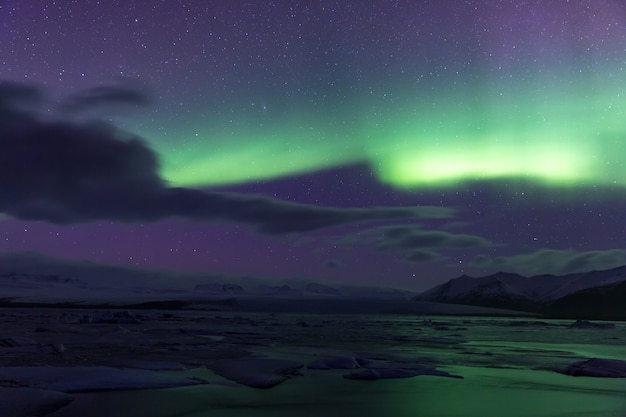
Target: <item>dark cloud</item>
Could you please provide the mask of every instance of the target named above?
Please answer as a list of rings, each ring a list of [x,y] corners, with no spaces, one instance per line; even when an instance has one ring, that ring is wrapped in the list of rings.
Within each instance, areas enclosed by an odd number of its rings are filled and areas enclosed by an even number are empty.
[[[341,267],[342,265],[343,264],[339,261],[335,260],[330,260],[325,263],[325,265],[326,267],[332,269],[336,269]]]
[[[392,208],[384,207],[343,209],[313,206],[282,201],[260,196],[252,196],[228,193],[202,192],[192,189],[172,188],[167,190],[167,194],[163,200],[162,207],[166,212],[198,220],[208,220],[217,219],[256,224],[261,232],[272,234],[279,234],[293,232],[304,232],[334,225],[373,220],[428,217],[445,215],[449,213],[433,211],[428,208]]]
[[[379,235],[377,247],[382,250],[389,249],[430,249],[453,248],[461,248],[482,247],[492,245],[489,241],[482,237],[474,235],[460,234],[455,234],[443,231],[431,230],[423,230],[413,225],[408,226],[391,226],[372,229],[369,233]]]
[[[0,82],[0,115],[4,118],[8,115],[14,112],[19,112],[20,106],[26,105],[29,107],[39,104],[42,100],[43,96],[38,88],[31,86],[14,83]],[[4,122],[7,120],[0,119]]]
[[[152,102],[146,88],[134,80],[128,79],[123,79],[119,85],[103,86],[95,87],[81,92],[71,96],[64,100],[61,104],[62,111],[74,114],[78,112],[85,112],[93,110],[106,110],[112,108],[117,109],[121,106],[149,106]]]
[[[172,216],[177,216],[203,221],[225,220],[255,225],[261,232],[272,234],[303,232],[340,224],[374,220],[406,218],[445,218],[451,215],[451,210],[435,207],[383,207],[340,209],[299,204],[258,196],[168,187],[158,174],[159,165],[157,157],[140,138],[102,122],[79,123],[64,119],[49,120],[14,104],[25,100],[35,106],[41,95],[35,88],[5,83],[0,86],[0,212],[22,219],[43,220],[58,223],[73,223],[101,219],[107,219],[127,222],[155,220]]]
[[[448,250],[479,248],[493,245],[490,241],[480,236],[464,234],[457,234],[435,230],[422,230],[416,224],[409,225],[376,227],[363,232],[345,237],[341,241],[345,244],[365,244],[370,245],[381,251],[386,250],[400,250],[406,252],[405,261],[418,263],[435,261],[445,258],[440,252]]]
[[[594,270],[609,269],[626,264],[626,250],[618,249],[599,251],[586,251],[582,252],[570,250],[543,249],[530,253],[510,256],[492,257],[480,254],[471,261],[471,266],[488,267],[509,272],[514,272],[529,276],[543,274],[551,274],[556,275]]]
[[[441,255],[433,251],[419,250],[410,251],[407,255],[405,259],[410,262],[418,263],[431,262],[436,260],[441,259]]]

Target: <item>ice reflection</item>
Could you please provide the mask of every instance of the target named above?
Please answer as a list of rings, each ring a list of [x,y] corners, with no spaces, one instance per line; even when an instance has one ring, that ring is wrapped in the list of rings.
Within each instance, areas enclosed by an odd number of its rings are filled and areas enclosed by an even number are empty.
[[[615,322],[608,326],[573,326],[572,320],[545,320],[475,317],[420,317],[383,315],[247,314],[196,312],[175,312],[166,317],[157,311],[143,313],[141,319],[124,338],[136,350],[117,350],[114,360],[119,363],[142,359],[140,355],[147,355],[153,360],[176,360],[188,366],[183,375],[205,378],[212,384],[173,389],[77,394],[74,402],[50,417],[106,416],[163,417],[319,416],[478,417],[624,417],[626,413],[626,378],[574,377],[557,372],[575,362],[590,358],[626,359],[623,347],[626,323]],[[210,363],[220,357],[241,358],[272,358],[303,363],[302,370],[271,389],[255,389],[228,381],[212,372]],[[361,368],[392,369],[391,374],[404,375],[408,371],[433,369],[433,373],[409,378],[368,381],[345,379],[345,375],[355,370],[307,368],[306,363],[348,363]],[[65,341],[69,351],[77,348],[103,349],[102,340],[93,338],[95,326],[84,324]],[[81,332],[92,335],[78,344]],[[348,360],[327,360],[323,358],[355,358]],[[464,377],[459,380],[445,375]],[[104,333],[104,327],[98,327],[98,332]]]

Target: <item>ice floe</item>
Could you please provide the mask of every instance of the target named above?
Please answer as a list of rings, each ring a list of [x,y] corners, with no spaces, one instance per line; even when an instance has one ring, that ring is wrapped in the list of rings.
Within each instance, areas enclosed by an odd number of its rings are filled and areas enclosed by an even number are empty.
[[[416,376],[421,374],[418,372],[413,370],[401,369],[381,369],[365,368],[342,376],[347,379],[372,380],[392,378],[407,378]]]
[[[185,371],[187,368],[182,364],[178,362],[168,361],[154,361],[138,360],[134,360],[126,364],[129,368],[149,370],[156,371]]]
[[[576,322],[568,326],[568,327],[573,328],[592,329],[590,328],[605,329],[611,329],[615,327],[616,326],[612,323],[597,323],[591,322],[587,320],[576,320]]]
[[[15,386],[46,389],[70,393],[117,390],[152,389],[185,386],[207,383],[201,379],[164,375],[152,371],[140,369],[122,369],[100,366],[86,367],[82,366],[70,367],[38,366],[23,366],[21,367],[0,367],[0,386]]]
[[[214,361],[206,366],[218,375],[241,384],[256,388],[270,388],[285,381],[290,378],[300,374],[300,370],[304,365],[299,362],[289,360],[265,358],[242,358],[238,359],[223,359]]]
[[[369,362],[367,360],[353,356],[345,356],[341,357],[320,358],[310,362],[307,366],[308,369],[354,369],[359,368]]]
[[[16,387],[12,388],[0,387],[0,416],[5,417],[21,417],[42,416],[53,412],[63,407],[72,401],[74,397],[62,392],[39,389]]]
[[[626,361],[621,360],[592,358],[588,360],[574,363],[568,366],[562,373],[573,376],[603,377],[618,378],[626,378]]]
[[[418,364],[402,363],[387,363],[385,364],[374,365],[343,375],[344,378],[348,379],[371,380],[397,378],[407,378],[422,375],[436,376],[456,378],[462,379],[464,377],[451,374],[447,372],[438,370],[434,368]]]

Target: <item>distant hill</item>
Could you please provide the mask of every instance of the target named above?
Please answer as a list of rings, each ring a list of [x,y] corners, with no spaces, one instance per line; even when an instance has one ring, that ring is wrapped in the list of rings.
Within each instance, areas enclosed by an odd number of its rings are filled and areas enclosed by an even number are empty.
[[[501,272],[482,277],[471,277],[465,275],[434,287],[414,297],[413,300],[512,309],[570,318],[626,319],[626,265],[612,269],[556,276],[552,275],[541,275],[530,277],[525,277],[518,274]]]
[[[626,280],[618,283],[585,289],[558,299],[549,305],[549,310],[551,314],[565,317],[578,318],[592,317],[598,319],[617,319],[626,320]]]

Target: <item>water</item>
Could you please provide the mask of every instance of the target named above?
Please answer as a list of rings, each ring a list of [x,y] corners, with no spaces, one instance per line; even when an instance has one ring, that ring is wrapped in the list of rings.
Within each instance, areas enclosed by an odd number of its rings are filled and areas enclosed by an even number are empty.
[[[246,343],[253,354],[299,360],[306,363],[317,357],[349,353],[427,364],[464,378],[458,379],[431,376],[371,381],[348,380],[342,377],[346,370],[303,370],[303,374],[270,389],[261,390],[238,385],[207,385],[173,389],[79,394],[73,404],[51,415],[55,417],[99,416],[168,417],[312,416],[485,417],[626,417],[626,379],[571,377],[554,371],[577,361],[592,357],[626,359],[624,344],[626,323],[615,322],[613,329],[577,329],[568,327],[573,321],[544,320],[536,324],[528,320],[469,317],[434,317],[331,315],[256,314],[246,316],[246,321],[236,316],[225,317],[220,331],[241,335],[241,339],[226,341],[237,348]],[[207,369],[197,368],[186,373],[228,383]]]

